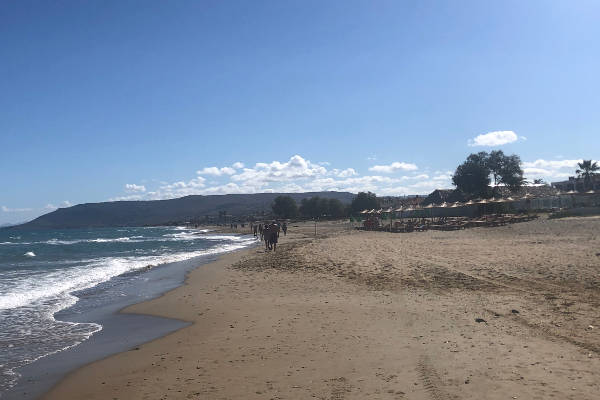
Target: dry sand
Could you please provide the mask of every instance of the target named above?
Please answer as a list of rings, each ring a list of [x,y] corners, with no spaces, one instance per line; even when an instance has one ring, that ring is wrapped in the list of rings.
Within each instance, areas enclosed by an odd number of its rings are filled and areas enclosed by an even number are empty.
[[[345,224],[320,225],[317,239],[310,224],[289,227],[292,234],[281,239],[277,253],[266,253],[260,248],[230,254],[193,272],[183,286],[158,299],[130,307],[127,312],[144,313],[193,321],[191,326],[130,351],[110,357],[75,371],[43,398],[48,399],[543,399],[600,399],[600,218],[541,220],[495,228],[480,228],[461,231],[400,234],[350,231]]]

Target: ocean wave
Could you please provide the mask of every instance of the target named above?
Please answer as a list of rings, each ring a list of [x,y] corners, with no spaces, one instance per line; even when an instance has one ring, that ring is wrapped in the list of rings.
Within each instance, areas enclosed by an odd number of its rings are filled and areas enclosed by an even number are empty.
[[[139,242],[151,240],[152,239],[138,240],[144,238],[144,236],[133,236],[131,237],[107,238],[84,239],[70,240],[60,240],[56,238],[51,239],[43,242],[35,242],[40,244],[61,245],[68,245],[82,243],[103,243],[126,242]]]
[[[110,257],[88,260],[79,265],[24,277],[15,275],[13,280],[8,276],[4,277],[3,285],[0,285],[0,310],[9,309],[34,305],[38,302],[48,299],[67,295],[72,292],[93,287],[114,277],[125,273],[146,268],[150,265],[154,266],[182,261],[201,256],[226,252],[245,247],[255,242],[252,238],[241,238],[233,243],[224,244],[211,249],[145,256]]]

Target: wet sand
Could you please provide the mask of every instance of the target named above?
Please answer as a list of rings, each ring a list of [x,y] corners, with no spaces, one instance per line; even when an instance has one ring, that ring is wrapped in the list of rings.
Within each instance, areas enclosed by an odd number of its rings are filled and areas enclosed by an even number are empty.
[[[277,253],[265,253],[261,247],[227,255],[190,273],[186,284],[157,299],[130,307],[125,311],[168,317],[193,322],[190,326],[128,352],[117,354],[74,371],[43,398],[48,399],[516,399],[600,399],[600,218],[572,218],[559,220],[541,220],[493,228],[480,228],[449,232],[434,231],[404,234],[352,231],[347,224],[320,224],[316,239],[313,224],[290,226],[290,235],[281,238]]]

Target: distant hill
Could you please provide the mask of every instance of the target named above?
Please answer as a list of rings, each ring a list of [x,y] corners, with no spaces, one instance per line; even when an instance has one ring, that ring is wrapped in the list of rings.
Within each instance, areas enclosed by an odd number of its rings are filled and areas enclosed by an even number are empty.
[[[263,211],[270,212],[273,200],[280,195],[289,195],[300,204],[301,199],[316,196],[324,198],[334,198],[348,204],[354,198],[354,194],[346,192],[309,192],[307,193],[270,193],[215,195],[193,195],[175,199],[147,201],[122,201],[81,204],[66,208],[61,208],[37,218],[27,223],[4,229],[49,229],[126,226],[141,226],[169,224],[201,218],[207,215],[214,216],[225,210],[228,215],[240,216],[256,214]]]

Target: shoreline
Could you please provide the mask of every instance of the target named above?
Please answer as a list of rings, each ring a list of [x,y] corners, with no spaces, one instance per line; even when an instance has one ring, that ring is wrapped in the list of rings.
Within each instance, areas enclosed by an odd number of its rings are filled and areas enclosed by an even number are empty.
[[[542,220],[491,229],[479,228],[464,231],[393,234],[382,232],[355,232],[331,224],[322,226],[318,237],[314,240],[311,226],[292,226],[288,237],[281,239],[276,253],[265,253],[260,247],[230,254],[191,272],[185,284],[157,299],[127,307],[126,312],[176,317],[196,323],[140,346],[139,351],[119,353],[73,371],[42,399],[221,399],[368,399],[472,399],[545,398],[592,399],[600,390],[600,337],[597,330],[585,328],[600,318],[595,301],[600,298],[597,286],[596,254],[591,250],[598,246],[598,219],[583,221]]]
[[[93,302],[97,296],[84,294],[79,296],[76,304],[55,314],[55,319],[67,322],[93,322],[101,325],[102,329],[76,345],[42,357],[15,370],[20,376],[16,384],[7,392],[0,394],[0,398],[4,400],[18,399],[25,400],[40,398],[72,372],[84,366],[122,352],[130,351],[138,346],[189,326],[190,322],[174,318],[128,313],[126,309],[137,304],[159,298],[185,284],[188,275],[193,271],[213,262],[222,256],[237,252],[248,250],[248,246],[218,254],[210,254],[186,260],[164,264],[147,271],[140,271],[135,280],[127,281],[119,287],[118,300],[105,304],[94,304],[94,308],[83,314],[73,310],[76,305],[80,307],[87,302]],[[86,290],[95,290],[95,287]]]

